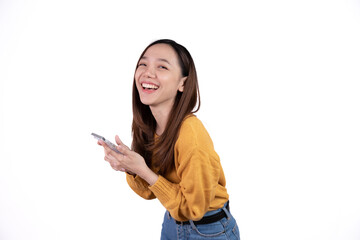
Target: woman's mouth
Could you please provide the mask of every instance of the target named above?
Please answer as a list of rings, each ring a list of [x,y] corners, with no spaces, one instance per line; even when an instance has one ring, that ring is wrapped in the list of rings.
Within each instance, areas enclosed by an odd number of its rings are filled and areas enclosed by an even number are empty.
[[[147,83],[146,83],[142,83],[141,85],[144,90],[156,90],[160,87],[156,85],[155,84]]]

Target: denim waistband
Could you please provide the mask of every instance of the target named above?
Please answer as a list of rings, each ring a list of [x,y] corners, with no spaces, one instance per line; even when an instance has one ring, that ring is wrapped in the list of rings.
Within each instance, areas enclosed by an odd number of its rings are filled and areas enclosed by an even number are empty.
[[[229,203],[229,201],[228,201],[223,205],[224,206],[216,210],[206,212],[204,215],[204,218],[206,216],[210,216],[220,212],[221,210],[222,212],[222,209],[226,207]]]

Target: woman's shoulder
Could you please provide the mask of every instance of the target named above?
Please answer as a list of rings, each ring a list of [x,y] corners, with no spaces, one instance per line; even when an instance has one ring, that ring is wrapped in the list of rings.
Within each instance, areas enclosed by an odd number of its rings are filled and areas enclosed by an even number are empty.
[[[211,145],[212,147],[212,141],[205,127],[200,119],[196,116],[192,114],[186,117],[183,122],[180,129],[177,143],[180,145],[184,147],[190,147],[192,148],[200,145],[201,146],[206,146]]]
[[[184,119],[180,129],[180,133],[199,134],[206,132],[207,133],[206,129],[202,122],[196,115],[192,114],[190,115],[189,115]]]

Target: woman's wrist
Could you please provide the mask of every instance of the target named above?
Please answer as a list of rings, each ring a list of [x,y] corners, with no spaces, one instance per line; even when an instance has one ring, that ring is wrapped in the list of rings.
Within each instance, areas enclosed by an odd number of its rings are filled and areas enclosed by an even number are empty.
[[[150,168],[146,167],[142,172],[138,173],[139,176],[147,182],[151,186],[156,183],[156,182],[158,179],[158,175],[151,170]]]

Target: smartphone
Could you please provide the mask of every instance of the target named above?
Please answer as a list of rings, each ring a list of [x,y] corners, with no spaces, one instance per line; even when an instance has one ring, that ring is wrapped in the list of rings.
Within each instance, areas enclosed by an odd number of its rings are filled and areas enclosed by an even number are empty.
[[[99,135],[94,133],[91,133],[92,136],[98,140],[102,140],[104,142],[114,151],[118,153],[123,154],[116,149],[116,145],[110,141]]]

